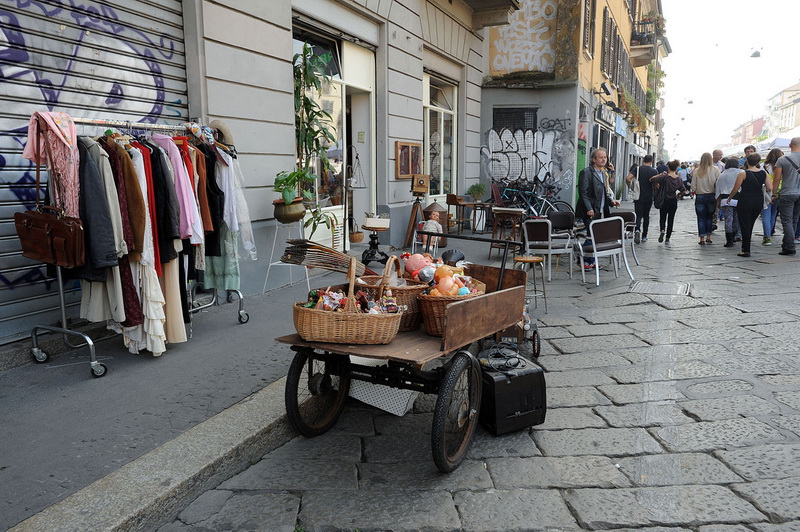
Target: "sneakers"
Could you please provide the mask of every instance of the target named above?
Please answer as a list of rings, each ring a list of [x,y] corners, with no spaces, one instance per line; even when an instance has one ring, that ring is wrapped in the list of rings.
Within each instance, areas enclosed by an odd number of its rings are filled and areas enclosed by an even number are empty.
[[[595,268],[595,264],[593,263],[589,264],[585,264],[584,266],[584,270],[588,271],[593,269]]]
[[[738,236],[738,235],[734,238],[734,242],[740,242],[742,241],[741,236]]]
[[[644,242],[648,241],[648,237],[647,236],[643,236],[641,239],[642,242]]]
[[[770,237],[764,237],[762,243],[763,246],[770,246],[772,245]]]
[[[670,240],[668,239],[664,241],[665,246],[666,245],[670,245]]]
[[[659,243],[663,243],[664,241],[665,236],[665,232],[661,230],[658,241]]]
[[[779,253],[779,255],[794,255],[796,254],[796,250],[792,250],[782,249]]]
[[[634,234],[634,243],[636,244],[640,244],[641,242],[641,234],[640,230],[637,229]]]

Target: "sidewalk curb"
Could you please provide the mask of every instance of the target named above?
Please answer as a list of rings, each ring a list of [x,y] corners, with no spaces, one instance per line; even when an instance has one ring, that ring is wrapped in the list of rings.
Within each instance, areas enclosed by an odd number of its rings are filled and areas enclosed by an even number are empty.
[[[295,434],[288,424],[284,408],[284,377],[159,447],[15,526],[12,531],[152,530],[171,521],[195,498],[258,461],[265,454],[289,441]]]

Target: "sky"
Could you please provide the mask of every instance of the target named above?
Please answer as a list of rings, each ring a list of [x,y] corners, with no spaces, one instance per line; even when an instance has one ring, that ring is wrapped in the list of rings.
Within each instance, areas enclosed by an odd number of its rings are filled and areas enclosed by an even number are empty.
[[[664,120],[665,147],[671,159],[698,160],[703,152],[710,152],[718,145],[729,145],[734,128],[766,113],[767,100],[785,88],[800,82],[800,0],[761,0],[756,2],[739,0],[662,0],[666,27],[666,34],[673,52],[663,60],[662,68],[666,74],[662,95],[665,101]],[[755,50],[760,51],[761,58],[750,58]]]

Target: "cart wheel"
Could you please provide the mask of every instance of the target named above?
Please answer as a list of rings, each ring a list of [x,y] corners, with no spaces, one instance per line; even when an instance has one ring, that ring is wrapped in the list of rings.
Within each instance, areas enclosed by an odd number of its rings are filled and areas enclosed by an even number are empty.
[[[532,355],[535,359],[539,358],[541,351],[541,337],[536,327],[532,332],[531,338],[532,350]]]
[[[108,370],[107,366],[102,363],[98,363],[97,367],[92,367],[91,370],[92,377],[97,378],[102,377],[106,375]]]
[[[49,361],[49,354],[39,348],[32,348],[31,353],[35,362],[38,363],[43,363]]]
[[[239,323],[244,324],[248,322],[249,320],[249,315],[247,312],[243,311],[239,311],[239,314],[238,319]]]
[[[288,419],[294,428],[304,436],[311,437],[321,435],[330,429],[336,422],[343,409],[345,400],[349,392],[350,382],[349,378],[332,375],[330,371],[329,362],[315,357],[314,353],[299,351],[295,356],[288,371],[285,389],[285,400]]]
[[[433,459],[439,471],[447,473],[456,470],[463,460],[477,424],[481,397],[481,383],[480,370],[476,360],[467,352],[461,351],[455,355],[441,381],[433,415],[432,438]]]

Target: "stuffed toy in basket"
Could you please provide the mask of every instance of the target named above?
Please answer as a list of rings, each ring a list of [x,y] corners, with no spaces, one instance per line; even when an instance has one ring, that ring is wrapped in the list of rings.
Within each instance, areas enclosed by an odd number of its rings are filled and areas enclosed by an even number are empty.
[[[387,289],[390,290],[398,305],[407,307],[401,320],[399,331],[404,332],[417,330],[422,322],[422,315],[417,297],[429,287],[428,283],[403,278],[403,285],[389,285]],[[400,263],[396,256],[391,255],[386,263],[383,276],[371,276],[365,275],[359,278],[364,283],[356,285],[361,289],[367,288],[371,291],[377,291],[381,286],[384,278],[395,267],[398,279],[402,279],[402,273]]]

